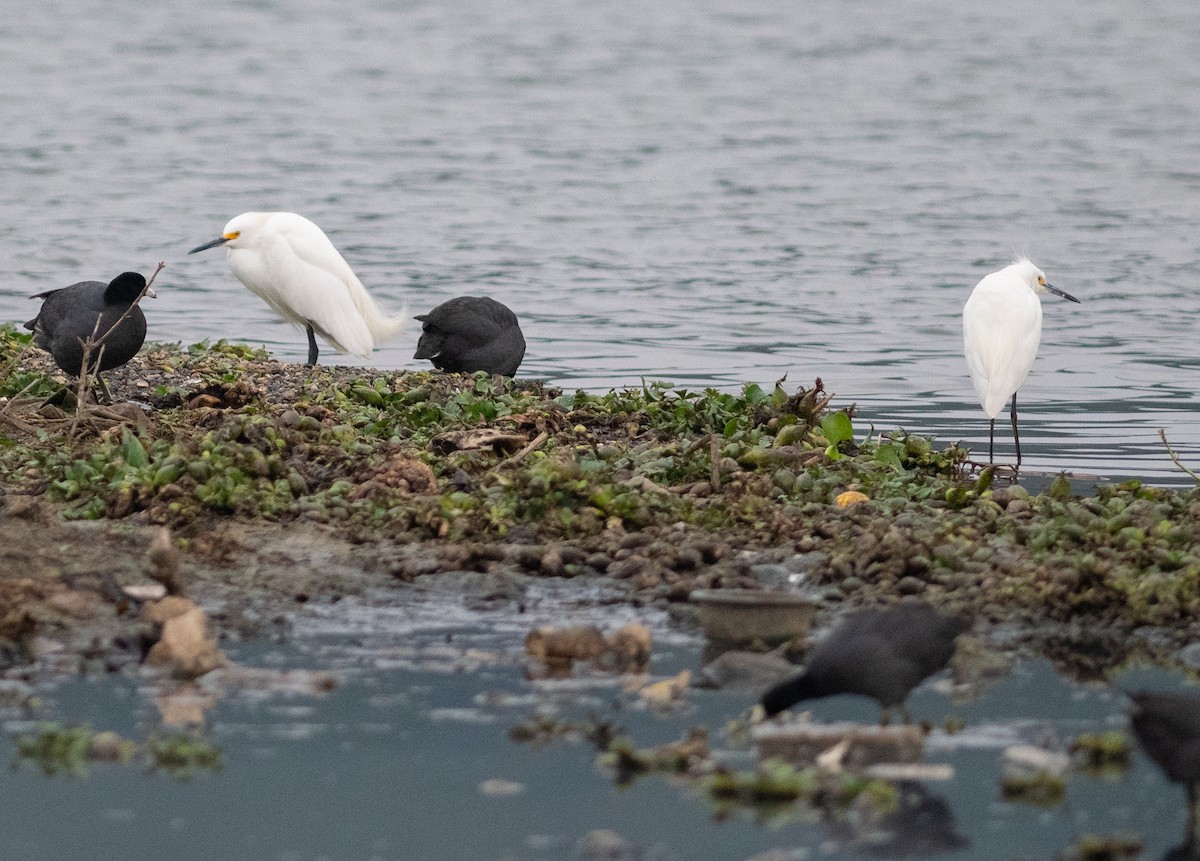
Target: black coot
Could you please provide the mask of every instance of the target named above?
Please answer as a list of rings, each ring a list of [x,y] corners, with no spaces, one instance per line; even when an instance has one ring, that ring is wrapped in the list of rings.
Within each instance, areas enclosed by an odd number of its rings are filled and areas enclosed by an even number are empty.
[[[1147,756],[1162,770],[1168,779],[1185,786],[1189,803],[1189,831],[1196,825],[1196,804],[1200,794],[1200,696],[1194,694],[1141,691],[1128,694],[1132,702],[1131,722],[1134,733]]]
[[[523,358],[526,345],[516,316],[504,305],[488,297],[455,297],[439,305],[427,314],[414,317],[422,323],[422,332],[414,358],[430,360],[436,368],[449,372],[473,373],[479,371],[513,377]]]
[[[47,291],[31,297],[44,300],[38,315],[23,325],[33,331],[35,343],[50,353],[61,370],[79,376],[83,363],[83,342],[95,333],[97,341],[89,360],[90,369],[102,372],[123,365],[136,355],[145,340],[147,320],[139,307],[130,308],[146,287],[145,277],[135,272],[124,272],[107,284],[97,281],[84,281],[63,288]],[[112,329],[128,310],[128,316]]]
[[[946,667],[954,653],[956,637],[968,627],[960,618],[944,615],[925,603],[911,602],[880,610],[861,611],[853,614],[813,648],[801,674],[768,690],[760,700],[769,717],[802,701],[841,694],[858,694],[875,698],[883,709],[882,720],[886,723],[892,708],[899,706],[907,722],[909,718],[904,704],[911,690],[929,676]]]

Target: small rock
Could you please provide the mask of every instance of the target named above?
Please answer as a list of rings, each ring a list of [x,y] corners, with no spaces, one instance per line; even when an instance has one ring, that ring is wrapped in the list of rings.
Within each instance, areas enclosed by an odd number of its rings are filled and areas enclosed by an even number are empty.
[[[691,670],[683,670],[676,676],[646,685],[637,692],[651,706],[661,708],[667,707],[680,700],[691,683]]]
[[[501,797],[508,797],[520,794],[526,789],[522,783],[498,778],[483,780],[479,785],[479,790],[483,795],[496,798]]]
[[[607,649],[607,644],[601,631],[594,626],[575,626],[559,628],[541,627],[527,633],[524,644],[528,655],[549,664],[568,664],[577,660],[595,660],[604,654]]]
[[[926,584],[919,579],[913,576],[904,576],[897,584],[897,590],[904,595],[915,595],[924,592],[926,588]]]
[[[565,571],[565,564],[562,554],[556,549],[549,549],[541,558],[539,562],[541,573],[547,576],[556,577],[562,577]]]
[[[32,520],[38,518],[42,512],[40,499],[34,496],[15,494],[8,494],[4,499],[5,514],[11,517],[26,520]]]
[[[645,668],[649,663],[652,647],[652,636],[650,630],[646,625],[634,622],[626,625],[609,635],[607,639],[608,650],[617,668],[626,672]]]
[[[606,570],[607,575],[616,579],[628,579],[642,572],[649,564],[649,560],[642,556],[635,554],[611,563]]]
[[[1200,669],[1200,642],[1189,643],[1177,652],[1177,660],[1186,666],[1193,668]]]
[[[207,636],[207,618],[201,609],[186,599],[170,596],[155,604],[146,606],[147,616],[162,611],[164,604],[168,611],[174,611],[184,604],[191,606],[163,620],[160,638],[147,653],[145,661],[147,665],[169,667],[174,676],[186,678],[197,678],[219,667],[226,666],[228,661],[216,645],[215,640]]]
[[[723,653],[700,670],[700,684],[713,687],[756,696],[773,685],[797,673],[799,669],[781,656],[771,653],[766,654],[737,650],[731,650]]]
[[[616,832],[608,829],[596,829],[583,836],[576,845],[575,850],[578,857],[584,861],[622,861],[633,858],[635,854],[633,845]]]
[[[1068,755],[1029,745],[1016,745],[1005,749],[1003,756],[1003,777],[1020,779],[1042,774],[1061,779],[1070,767],[1070,759]]]
[[[93,618],[96,612],[95,603],[88,595],[76,590],[65,590],[56,593],[49,597],[47,604],[59,612],[78,620],[87,620]]]

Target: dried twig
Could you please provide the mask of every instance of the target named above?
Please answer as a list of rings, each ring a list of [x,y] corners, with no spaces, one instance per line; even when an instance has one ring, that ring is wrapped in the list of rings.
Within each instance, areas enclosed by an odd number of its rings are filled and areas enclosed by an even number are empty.
[[[1170,445],[1165,434],[1165,429],[1159,428],[1159,434],[1168,453],[1171,459],[1175,465],[1190,476],[1195,482],[1200,483],[1200,475],[1182,463],[1179,457]]]
[[[718,437],[716,434],[710,434],[709,447],[711,469],[710,479],[712,490],[719,493],[721,486],[720,459],[720,453]]]
[[[541,446],[549,437],[548,432],[543,431],[525,446],[514,454],[497,465],[499,467],[513,465],[519,462],[532,452]]]

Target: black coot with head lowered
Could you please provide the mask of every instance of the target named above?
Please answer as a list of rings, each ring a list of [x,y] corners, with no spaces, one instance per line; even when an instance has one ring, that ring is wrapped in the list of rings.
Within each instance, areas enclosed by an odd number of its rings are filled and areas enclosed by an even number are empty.
[[[44,300],[38,315],[23,325],[33,332],[35,343],[50,353],[58,367],[68,374],[80,375],[83,369],[84,341],[95,336],[96,343],[88,359],[89,370],[102,372],[124,365],[140,351],[146,335],[146,319],[136,302],[144,294],[154,296],[148,289],[145,278],[137,272],[124,272],[107,284],[99,281],[79,282],[63,288],[47,291],[31,297]]]
[[[430,360],[436,368],[449,372],[470,373],[482,371],[495,375],[514,376],[523,358],[526,345],[516,316],[509,308],[491,298],[465,296],[455,298],[441,304],[428,313],[414,318],[422,322],[422,332],[414,358]]]
[[[830,634],[813,648],[801,674],[768,690],[760,699],[768,718],[802,701],[842,694],[866,695],[878,701],[883,711],[881,719],[885,724],[892,708],[899,706],[907,722],[908,718],[905,702],[910,692],[926,678],[947,666],[954,653],[956,637],[968,627],[961,618],[944,615],[925,603],[912,601],[881,610],[865,610],[850,615]]]

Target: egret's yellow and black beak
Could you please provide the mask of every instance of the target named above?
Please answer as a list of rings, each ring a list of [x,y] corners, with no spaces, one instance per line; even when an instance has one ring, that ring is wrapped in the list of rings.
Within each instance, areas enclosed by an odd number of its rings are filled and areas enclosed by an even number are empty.
[[[191,254],[221,245],[230,240],[236,238],[236,234],[227,234],[192,249],[187,253]]]

